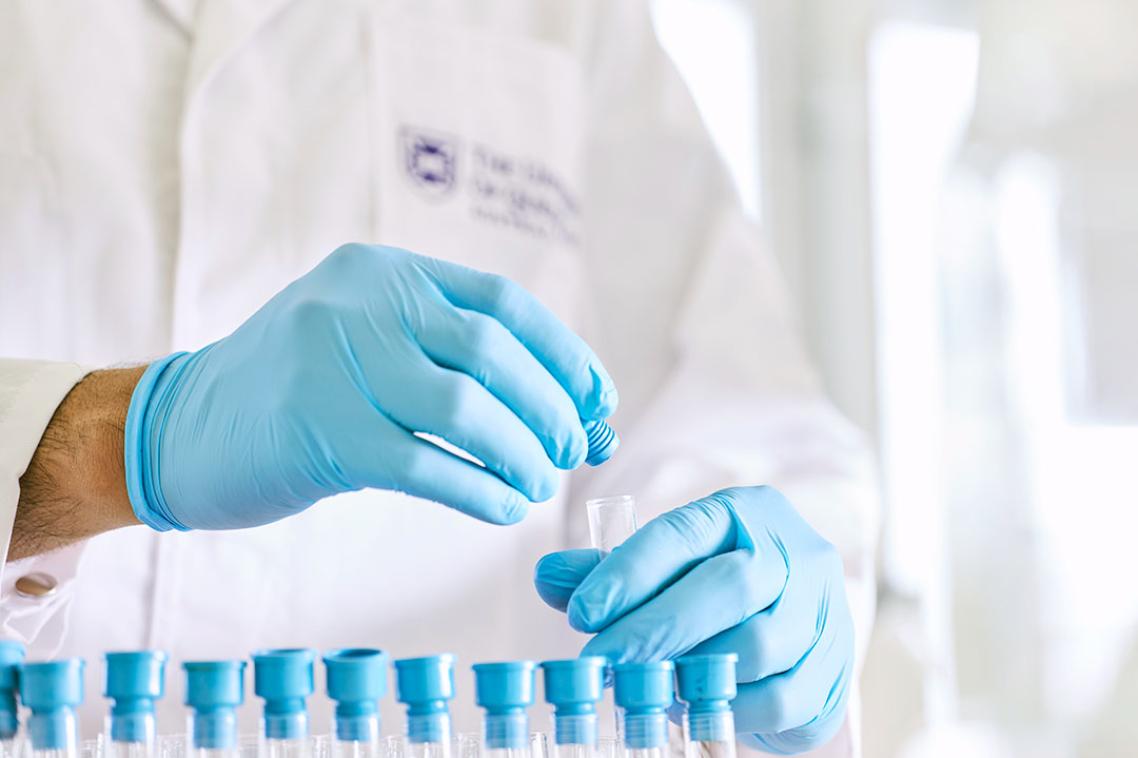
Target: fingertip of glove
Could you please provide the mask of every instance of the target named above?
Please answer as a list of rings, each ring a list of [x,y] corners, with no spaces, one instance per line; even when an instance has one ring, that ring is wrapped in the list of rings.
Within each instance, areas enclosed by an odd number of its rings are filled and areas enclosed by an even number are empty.
[[[563,445],[558,468],[565,470],[574,470],[584,464],[588,454],[588,442],[582,425],[580,428],[573,430],[567,444]]]
[[[568,621],[571,627],[578,632],[593,634],[600,631],[600,626],[584,595],[575,591],[570,598],[566,609]]]
[[[509,499],[505,502],[492,520],[492,523],[504,526],[512,525],[521,522],[525,518],[528,513],[529,505],[519,496],[511,495]]]
[[[544,555],[535,566],[533,580],[535,588],[541,600],[554,609],[564,612],[576,584],[567,584],[564,580],[564,562],[557,553]]]

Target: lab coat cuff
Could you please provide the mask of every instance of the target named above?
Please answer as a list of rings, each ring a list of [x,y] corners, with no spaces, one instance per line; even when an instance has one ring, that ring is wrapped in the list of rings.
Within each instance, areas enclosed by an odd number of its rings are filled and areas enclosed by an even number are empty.
[[[0,587],[0,635],[7,639],[17,639],[28,645],[35,643],[36,649],[45,655],[50,655],[60,648],[67,626],[67,616],[81,559],[86,543],[82,542],[46,554],[10,562],[6,565]]]
[[[75,384],[85,376],[88,370],[73,364],[7,359],[0,359],[0,549],[0,555],[7,556],[20,495],[19,482],[25,472],[56,409]],[[0,566],[0,577],[4,572]]]
[[[72,388],[88,373],[88,369],[74,364],[10,359],[0,359],[0,552],[5,557],[10,545],[20,493],[19,484],[55,411]],[[28,641],[54,637],[62,640],[62,609],[66,608],[70,581],[75,575],[82,546],[75,546],[43,556],[0,564],[0,636]],[[48,646],[48,650],[54,643],[48,639]]]

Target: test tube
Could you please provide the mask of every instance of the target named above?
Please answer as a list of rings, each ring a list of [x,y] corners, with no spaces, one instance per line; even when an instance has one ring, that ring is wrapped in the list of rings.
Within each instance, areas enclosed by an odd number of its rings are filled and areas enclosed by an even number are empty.
[[[675,662],[679,699],[688,705],[684,720],[685,758],[736,758],[736,746],[734,722],[730,702],[737,694],[735,670],[738,656],[733,653],[684,656]]]
[[[547,661],[542,663],[545,698],[553,707],[555,758],[593,758],[596,750],[598,733],[598,720],[596,705],[603,695],[603,684],[606,659],[598,656],[592,656],[566,660]]]
[[[378,702],[386,692],[387,655],[382,650],[358,648],[333,651],[324,656],[328,697],[335,702],[333,758],[382,758],[386,751],[380,744],[380,719]]]
[[[82,659],[74,658],[57,661],[24,664],[19,676],[21,701],[32,711],[28,721],[28,733],[32,758],[77,758],[79,745],[75,709],[83,700],[83,677],[84,663]]]
[[[449,758],[451,750],[451,724],[448,703],[454,696],[454,656],[449,653],[435,656],[395,660],[397,700],[407,706],[407,751],[410,758]]]
[[[622,543],[638,529],[635,500],[631,494],[593,499],[586,501],[591,543],[593,547],[600,551],[602,557],[606,556],[616,547]]]
[[[155,701],[163,696],[166,654],[158,651],[134,651],[106,653],[106,681],[104,695],[112,700],[106,732],[108,758],[150,758],[156,754],[156,734]]]
[[[308,649],[274,649],[255,652],[252,656],[254,667],[254,693],[264,700],[260,750],[261,758],[303,758],[310,753],[309,728],[306,699],[314,690],[314,667],[315,651]]]
[[[512,661],[474,664],[477,706],[484,708],[483,735],[484,758],[526,758],[529,746],[529,734],[527,708],[533,703],[535,686],[535,663],[531,661]]]
[[[19,725],[17,699],[18,679],[19,670],[24,661],[26,653],[23,643],[11,640],[0,640],[0,758],[16,758],[19,750],[18,736],[19,732]]]
[[[225,661],[193,661],[182,663],[187,676],[185,702],[191,709],[188,727],[188,739],[192,758],[237,758],[240,754],[238,740],[237,708],[244,702],[244,679],[245,661],[229,660]]]
[[[674,703],[674,665],[669,661],[645,663],[622,663],[614,666],[615,694],[616,704],[620,710],[621,732],[627,758],[667,758],[668,748],[668,726],[667,709]]]

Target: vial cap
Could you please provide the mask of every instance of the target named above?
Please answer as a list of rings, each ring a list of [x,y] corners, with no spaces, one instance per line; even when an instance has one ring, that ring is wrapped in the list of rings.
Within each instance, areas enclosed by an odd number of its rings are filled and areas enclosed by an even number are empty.
[[[113,699],[157,699],[162,697],[164,693],[166,654],[160,651],[132,651],[128,652],[113,652],[105,654],[106,666],[106,680],[104,696]]]
[[[638,711],[649,711],[668,708],[674,701],[674,667],[671,661],[644,663],[623,663],[614,665],[614,698],[617,705],[627,710]]]
[[[454,696],[454,668],[455,656],[448,653],[434,656],[395,660],[397,698],[399,702],[410,705],[442,700],[451,700]]]
[[[591,466],[598,466],[610,459],[620,445],[620,439],[610,425],[604,420],[585,421],[584,428],[587,437],[588,447],[586,463]]]
[[[34,712],[62,707],[73,707],[82,703],[84,690],[83,681],[84,661],[78,657],[56,661],[28,663],[23,666],[19,677],[21,701]]]
[[[226,661],[190,661],[182,664],[187,676],[186,685],[185,705],[197,710],[207,710],[220,707],[232,708],[241,705],[244,699],[244,681],[243,676],[246,665],[245,661],[230,660]]]
[[[739,657],[734,653],[685,656],[675,661],[679,699],[690,704],[711,701],[730,701],[737,695],[736,677],[736,664]]]
[[[314,692],[314,669],[315,651],[308,649],[274,649],[257,651],[252,656],[254,667],[254,693],[268,702],[287,701],[297,701],[293,708],[303,709],[303,699]]]
[[[337,702],[377,701],[385,695],[387,687],[387,655],[383,650],[362,648],[351,648],[327,652],[323,659],[325,665],[327,690],[329,698]]]
[[[514,661],[510,662],[480,663],[472,667],[475,675],[476,695],[476,704],[491,712],[527,707],[533,703],[535,692],[535,663],[531,661]]]
[[[574,659],[547,661],[542,663],[545,699],[549,704],[561,705],[597,703],[603,696],[604,670],[608,662],[603,656],[587,656]]]
[[[0,690],[13,691],[17,689],[18,672],[26,657],[26,649],[22,643],[12,640],[0,640]]]

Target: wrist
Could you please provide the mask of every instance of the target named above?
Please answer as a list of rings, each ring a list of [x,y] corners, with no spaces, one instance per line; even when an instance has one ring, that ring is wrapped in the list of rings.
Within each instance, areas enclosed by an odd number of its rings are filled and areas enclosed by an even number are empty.
[[[51,550],[102,532],[137,523],[127,498],[123,466],[123,434],[126,412],[134,387],[144,368],[131,368],[92,372],[74,386],[55,411],[20,482],[20,495],[8,558],[12,560]]]

